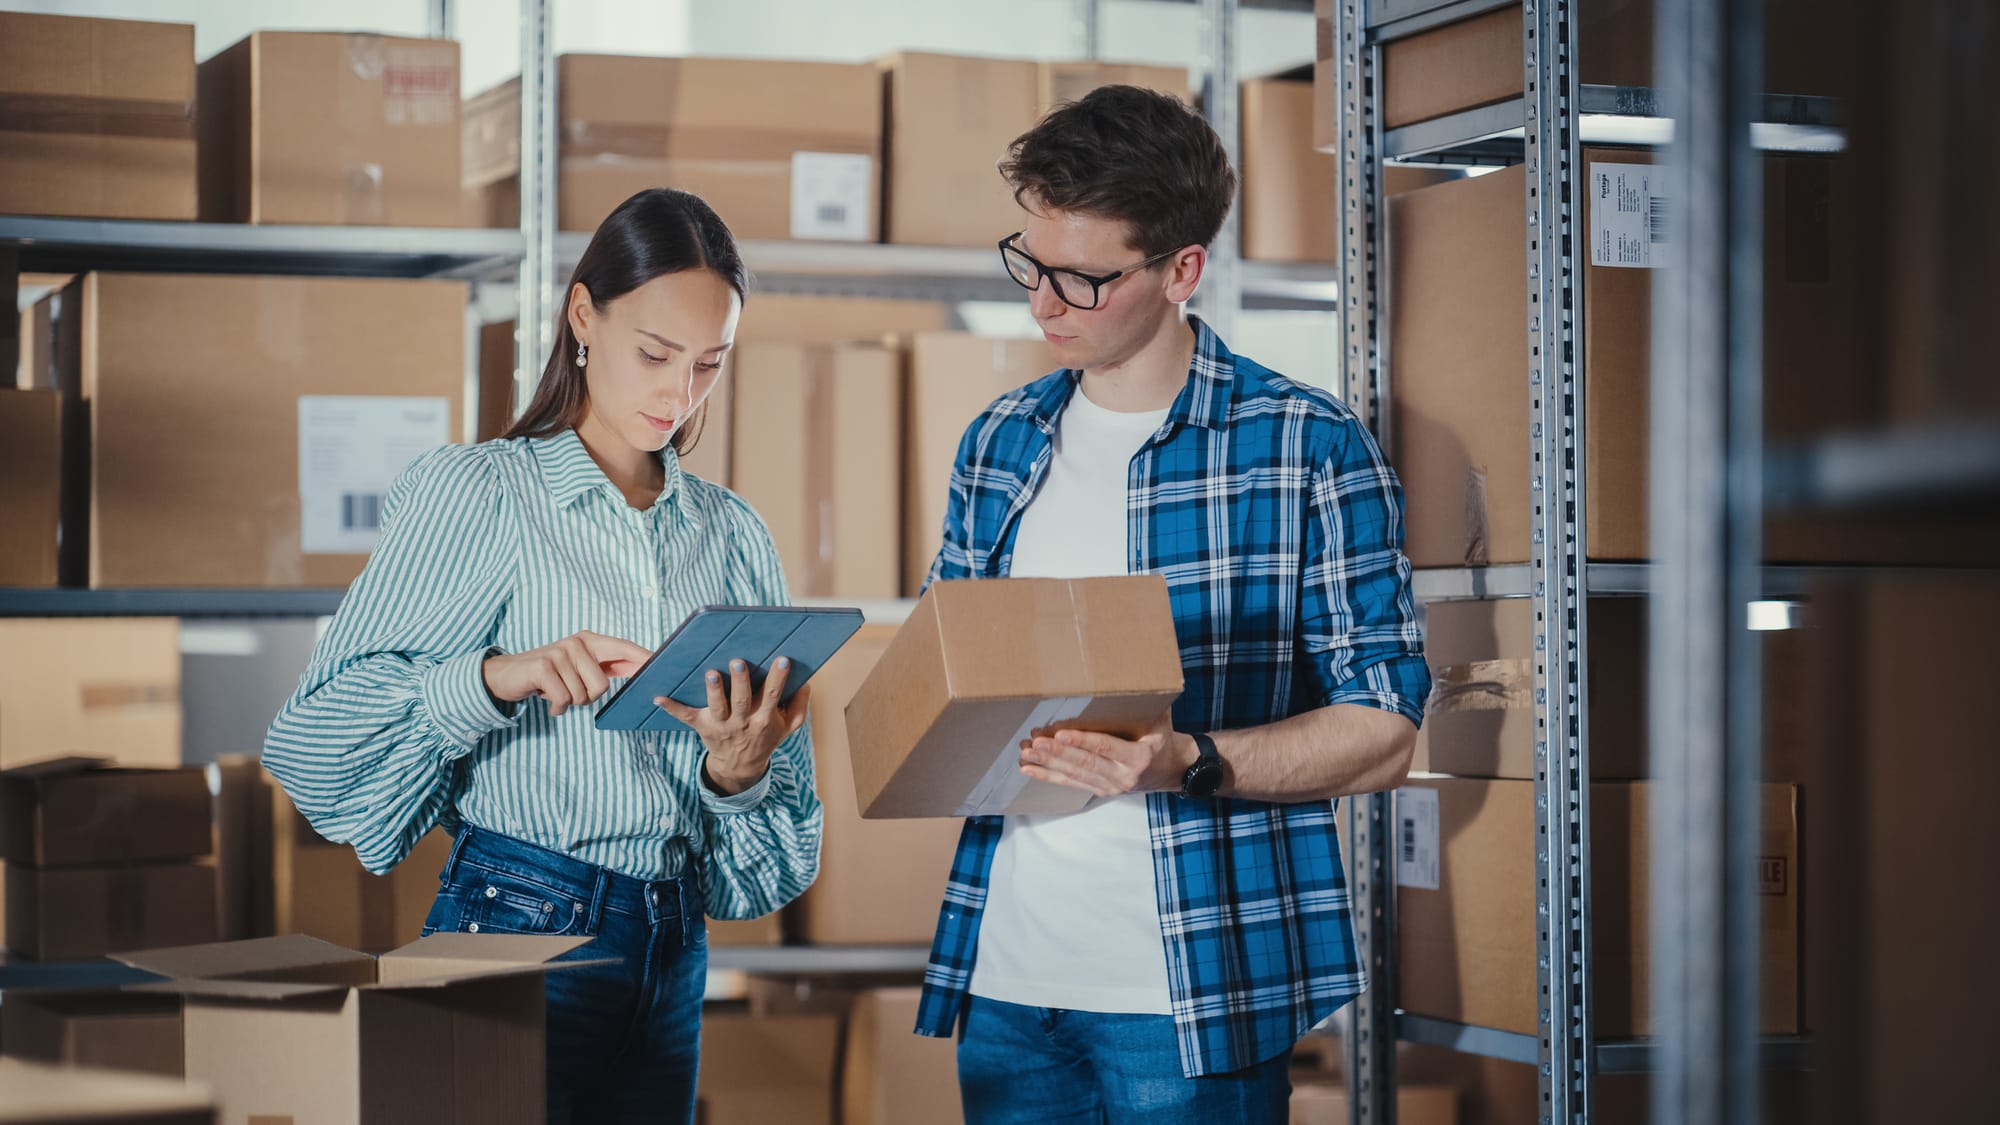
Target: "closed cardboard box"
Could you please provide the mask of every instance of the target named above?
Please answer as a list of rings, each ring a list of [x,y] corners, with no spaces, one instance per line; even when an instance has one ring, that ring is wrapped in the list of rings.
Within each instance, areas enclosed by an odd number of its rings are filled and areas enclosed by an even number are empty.
[[[1534,782],[1417,777],[1397,794],[1397,814],[1404,837],[1398,896],[1399,1004],[1410,1013],[1531,1035],[1537,1030]],[[1650,783],[1598,782],[1591,790],[1592,966],[1597,1033],[1603,1040],[1653,1035],[1650,989]],[[1796,786],[1764,785],[1760,786],[1763,832],[1758,863],[1763,1034],[1796,1034],[1802,1027],[1799,976],[1801,945],[1800,795]]]
[[[1003,340],[958,333],[920,333],[912,339],[905,415],[906,425],[904,595],[916,597],[942,544],[942,530],[948,509],[950,478],[962,436],[979,415],[999,397],[1049,373],[1055,366],[1042,340]]]
[[[66,349],[65,392],[83,404],[65,439],[68,474],[63,541],[65,582],[95,586],[333,586],[353,580],[378,540],[382,503],[390,484],[411,459],[459,435],[466,376],[465,285],[451,281],[93,274],[74,282],[64,298],[79,308],[76,348]]]
[[[106,758],[121,766],[166,767],[181,765],[180,649],[178,621],[170,618],[0,619],[0,769],[85,753]]]
[[[203,62],[199,67],[201,217],[212,222],[419,227],[455,226],[460,214],[459,46],[453,41],[339,33],[259,31]]]
[[[1098,88],[1109,85],[1129,85],[1170,94],[1192,105],[1195,100],[1188,69],[1184,67],[1165,67],[1126,63],[1094,61],[1041,62],[1037,67],[1036,106],[1034,116],[1036,120],[1066,103],[1079,101]]]
[[[1156,574],[1083,579],[994,579],[941,582],[929,588],[845,710],[857,801],[863,817],[948,817],[997,814],[1052,814],[1079,811],[1090,798],[1083,790],[1025,778],[1020,771],[1020,743],[1038,729],[1089,729],[1135,739],[1155,725],[1184,688],[1179,651],[1165,580]]]
[[[1392,458],[1406,492],[1408,522],[1407,553],[1417,567],[1470,566],[1527,562],[1530,540],[1524,173],[1517,167],[1399,195],[1390,205]],[[1582,367],[1588,555],[1602,560],[1648,558],[1648,487],[1651,261],[1670,229],[1650,223],[1650,154],[1634,150],[1585,149],[1583,155],[1585,241],[1577,265],[1583,272]],[[1855,265],[1832,236],[1851,203],[1840,168],[1817,158],[1773,157],[1766,162],[1766,411],[1798,428],[1850,419],[1864,411],[1871,393],[1824,377],[1842,364],[1840,337],[1826,328],[1828,310],[1843,308]],[[1811,538],[1780,533],[1767,543],[1766,558],[1783,562],[1896,562],[1917,548],[1895,536]]]
[[[1428,771],[1472,777],[1530,779],[1534,777],[1535,716],[1533,690],[1534,615],[1530,599],[1435,601],[1426,608],[1425,653],[1432,669],[1433,685],[1419,737],[1419,756]],[[1598,780],[1635,780],[1653,776],[1648,750],[1648,603],[1638,598],[1595,597],[1588,600],[1588,694],[1592,777]],[[1808,676],[1803,669],[1808,639],[1798,629],[1762,632],[1764,706],[1763,779],[1802,783],[1813,741],[1791,711],[1809,697]]]
[[[963,1120],[957,1072],[956,1045],[952,1040],[913,1035],[921,991],[914,987],[870,990],[859,995],[850,1011],[841,1074],[841,1125],[957,1125]]]
[[[57,530],[60,508],[60,399],[53,390],[17,390],[0,388],[0,526],[7,530],[0,538],[0,586],[47,587],[57,584]]]
[[[1246,259],[1293,262],[1334,262],[1337,250],[1336,236],[1340,210],[1338,157],[1315,150],[1311,142],[1314,89],[1310,83],[1286,75],[1242,83],[1240,104],[1243,255]],[[1448,170],[1390,166],[1383,169],[1385,195],[1392,195],[1452,179],[1455,173]]]
[[[461,225],[472,227],[512,227],[518,225],[520,137],[521,128],[520,85],[518,76],[463,101],[461,108],[461,166],[462,202],[466,209]]]
[[[0,1058],[0,1088],[7,1096],[0,1099],[0,1125],[212,1125],[217,1120],[212,1097],[206,1089],[156,1075],[122,1073],[106,1069],[75,1069],[22,1060]]]
[[[1304,1082],[1293,1086],[1290,1104],[1289,1125],[1348,1125],[1351,1113],[1347,1089],[1341,1085],[1322,1082]],[[1395,1120],[1401,1125],[1458,1125],[1458,1092],[1448,1087],[1401,1085],[1395,1091]]]
[[[516,364],[515,321],[506,321],[481,325],[478,335],[478,359],[479,381],[477,408],[476,440],[482,442],[499,438],[511,425],[516,415],[514,407]]]
[[[902,356],[896,349],[875,344],[767,344],[751,342],[734,351],[728,389],[745,408],[736,415],[730,483],[768,523],[794,596],[892,600],[901,593],[901,513]]]
[[[561,143],[558,195],[560,229],[590,232],[626,198],[645,188],[665,186],[690,191],[710,202],[741,240],[818,239],[873,242],[877,237],[882,123],[879,78],[868,65],[766,60],[565,55],[558,60]]]
[[[587,943],[588,939],[447,933],[435,935],[378,958],[310,938],[296,936],[128,953],[119,960],[170,979],[136,989],[184,999],[185,1076],[214,1089],[227,1125],[287,1119],[297,1125],[340,1125],[353,1122],[473,1121],[524,1125],[546,1119],[545,975],[595,961],[549,962]]]
[[[891,625],[867,624],[826,665],[813,680],[812,728],[816,768],[824,815],[820,873],[814,884],[786,911],[794,938],[806,944],[925,945],[931,942],[962,824],[957,819],[863,820],[854,792],[854,761],[844,711],[897,633]]]
[[[56,385],[53,349],[53,317],[56,301],[53,296],[45,296],[21,310],[17,331],[18,351],[15,387],[24,390],[54,390]],[[19,289],[27,289],[29,275],[22,274],[17,283]],[[59,289],[67,279],[53,279]],[[4,274],[4,265],[0,265],[0,274]]]
[[[365,952],[383,952],[416,941],[439,889],[441,874],[450,854],[453,839],[441,829],[427,834],[398,866],[386,875],[375,875],[362,866],[350,846],[328,842],[317,834],[293,806],[281,787],[266,778],[270,799],[270,922],[262,934],[302,934]]]
[[[199,768],[148,770],[111,768],[101,759],[71,757],[24,766],[0,773],[0,852],[8,863],[42,868],[192,859],[209,854],[211,847],[211,801],[206,777]]]
[[[883,337],[945,331],[958,327],[954,305],[942,302],[857,297],[759,293],[744,304],[738,330],[738,342],[766,342],[834,343],[854,341],[875,341]]]
[[[1035,62],[907,52],[884,58],[881,65],[887,76],[887,161],[884,232],[888,243],[988,248],[1025,226],[1026,216],[996,168],[1012,142],[1035,123],[1040,75]]]
[[[196,216],[196,180],[194,27],[190,24],[97,19],[0,11],[0,213],[189,221]]]
[[[176,945],[213,941],[217,932],[216,878],[213,866],[191,862],[38,869],[9,863],[6,867],[6,932],[8,952],[39,960],[87,959],[157,945]]]
[[[174,997],[112,991],[67,992],[12,990],[0,1008],[0,1040],[8,1056],[70,1067],[95,1067],[181,1077],[184,1069],[180,1002]]]
[[[705,1125],[764,1125],[781,1122],[791,1125],[831,1125],[835,1119],[834,1075],[837,1062],[840,1019],[829,1015],[753,1017],[743,1012],[705,1011],[701,1028],[701,1064],[697,1087],[698,1117]]]
[[[783,941],[782,913],[775,912],[759,918],[746,920],[725,920],[709,919],[707,924],[708,942],[711,947],[760,947],[781,945]]]

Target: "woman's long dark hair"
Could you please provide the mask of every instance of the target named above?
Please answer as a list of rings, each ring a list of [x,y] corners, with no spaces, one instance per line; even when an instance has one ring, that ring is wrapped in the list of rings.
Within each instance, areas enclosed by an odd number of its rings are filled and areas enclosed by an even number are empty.
[[[708,269],[730,284],[740,297],[747,297],[748,277],[732,233],[712,208],[699,197],[681,190],[654,188],[639,192],[620,205],[600,224],[574,271],[557,312],[553,348],[531,401],[502,437],[547,438],[582,422],[588,400],[583,370],[575,364],[577,342],[567,317],[570,295],[580,282],[598,309],[658,277],[693,269]],[[705,426],[707,403],[675,433],[672,447],[683,456],[695,447]]]

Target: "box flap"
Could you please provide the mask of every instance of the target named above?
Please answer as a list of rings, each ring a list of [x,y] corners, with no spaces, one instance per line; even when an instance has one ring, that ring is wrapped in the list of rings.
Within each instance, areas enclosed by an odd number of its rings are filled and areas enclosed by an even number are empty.
[[[572,937],[444,932],[422,938],[383,955],[383,962],[403,962],[419,960],[431,962],[454,962],[477,968],[497,968],[541,964],[594,941],[593,937]]]
[[[280,1003],[313,997],[343,996],[353,986],[331,983],[315,983],[274,980],[257,980],[183,978],[128,986],[130,992],[174,995],[190,998]]]
[[[23,780],[38,781],[46,778],[108,768],[112,764],[108,758],[82,755],[72,755],[23,765],[0,772],[0,777],[9,780]]]
[[[293,973],[330,967],[368,965],[372,976],[373,957],[306,935],[296,934],[287,936],[149,950],[114,955],[122,964],[182,980],[209,979],[249,980],[274,978]]]

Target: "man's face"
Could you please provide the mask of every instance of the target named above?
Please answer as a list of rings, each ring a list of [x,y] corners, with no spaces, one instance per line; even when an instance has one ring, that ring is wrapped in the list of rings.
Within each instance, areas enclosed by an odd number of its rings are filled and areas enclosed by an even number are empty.
[[[1055,359],[1066,368],[1082,370],[1123,364],[1149,342],[1176,316],[1177,259],[1172,256],[1144,269],[1128,268],[1147,256],[1130,243],[1128,224],[1116,219],[1047,209],[1031,209],[1027,226],[1017,245],[1045,265],[1099,277],[1126,269],[1125,274],[1100,288],[1095,309],[1076,309],[1063,301],[1046,278],[1029,295],[1030,311],[1045,335]]]

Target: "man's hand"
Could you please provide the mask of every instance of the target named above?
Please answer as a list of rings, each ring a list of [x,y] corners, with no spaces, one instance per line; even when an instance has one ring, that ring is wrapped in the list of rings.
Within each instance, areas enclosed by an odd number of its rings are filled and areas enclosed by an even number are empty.
[[[1105,797],[1147,791],[1180,791],[1183,775],[1199,756],[1192,737],[1172,730],[1170,710],[1162,714],[1151,730],[1135,741],[1101,733],[1064,729],[1040,731],[1022,743],[1021,772],[1030,779],[1071,786]]]

